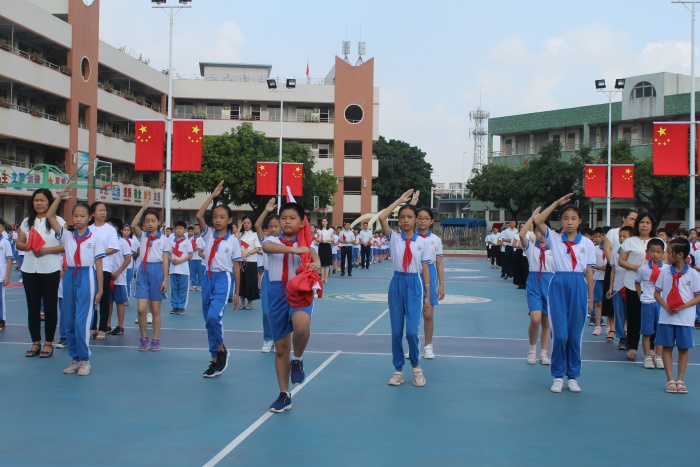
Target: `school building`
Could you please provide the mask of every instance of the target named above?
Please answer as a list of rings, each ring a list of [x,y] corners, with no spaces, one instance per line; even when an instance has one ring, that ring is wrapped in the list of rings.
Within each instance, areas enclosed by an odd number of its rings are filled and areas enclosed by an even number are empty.
[[[599,103],[586,106],[525,114],[491,118],[488,123],[488,162],[518,167],[537,157],[540,148],[551,142],[561,142],[563,158],[568,158],[583,145],[589,145],[596,153],[606,147],[609,140],[608,129],[608,108],[607,95],[596,95],[591,79],[591,99]],[[612,104],[612,142],[625,138],[630,144],[635,159],[643,159],[652,155],[653,121],[689,121],[690,95],[690,76],[680,74],[661,72],[624,78],[625,87]],[[606,212],[605,199],[586,200],[584,207],[592,227],[604,225]],[[686,223],[687,205],[671,208],[660,224],[671,227]],[[611,204],[611,222],[617,227],[620,210],[631,207],[637,207],[634,200],[613,200]],[[485,204],[484,209],[489,226],[503,223],[508,213]],[[700,79],[696,79],[696,89],[700,90]],[[608,90],[613,88],[614,82],[607,82]],[[696,110],[700,101],[696,96]]]
[[[43,174],[26,174],[39,163],[55,166],[68,175],[97,167],[98,188],[77,193],[89,201],[101,200],[109,205],[110,214],[129,220],[148,195],[156,207],[164,206],[164,173],[134,171],[134,121],[165,118],[167,108],[168,75],[99,39],[100,2],[77,0],[16,0],[0,3],[0,164],[0,182],[24,181],[42,184]],[[173,118],[203,118],[205,136],[220,135],[246,122],[272,139],[279,139],[281,119],[284,141],[296,141],[307,147],[317,170],[331,170],[339,183],[333,206],[326,210],[334,225],[368,212],[377,212],[377,197],[371,187],[378,174],[378,162],[371,149],[378,136],[379,88],[374,86],[374,58],[355,66],[336,56],[326,77],[319,79],[298,79],[295,88],[285,93],[282,114],[279,93],[270,91],[267,79],[277,79],[278,89],[284,89],[287,80],[273,76],[272,65],[217,63],[201,63],[197,76],[173,76]],[[27,215],[29,197],[35,189],[0,187],[0,215],[9,223],[21,221]],[[173,203],[171,219],[191,222],[205,195],[201,194],[192,199]],[[48,175],[50,183],[60,185],[64,178]],[[248,210],[246,205],[233,209]],[[142,7],[151,8],[145,0]]]

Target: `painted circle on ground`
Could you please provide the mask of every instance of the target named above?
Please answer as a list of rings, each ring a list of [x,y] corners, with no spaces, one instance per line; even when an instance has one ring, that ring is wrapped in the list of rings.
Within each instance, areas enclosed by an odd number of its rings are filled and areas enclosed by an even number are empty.
[[[362,294],[334,294],[324,295],[324,299],[348,301],[371,302],[388,303],[388,295],[381,293],[364,293]],[[448,305],[459,304],[485,303],[493,301],[490,299],[482,297],[458,295],[448,295],[439,303]]]
[[[480,270],[478,269],[474,269],[454,268],[444,268],[444,271],[447,272],[480,272]]]

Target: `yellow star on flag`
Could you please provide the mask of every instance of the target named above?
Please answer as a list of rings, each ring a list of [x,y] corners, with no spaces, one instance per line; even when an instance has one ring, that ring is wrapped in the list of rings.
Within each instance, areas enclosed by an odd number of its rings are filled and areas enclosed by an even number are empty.
[[[628,167],[625,172],[627,173],[625,174],[630,174],[631,172],[631,171]]]
[[[657,132],[659,135],[660,136],[666,135],[666,128],[660,127],[659,126],[659,130]]]
[[[301,169],[298,167],[296,167],[295,170],[296,172],[300,172]]]
[[[589,175],[591,173],[593,173],[593,169],[591,168],[589,168],[588,171]]]
[[[196,134],[199,134],[200,129],[199,128],[196,124],[193,128],[192,126],[192,132]]]
[[[144,125],[142,125],[139,130],[142,134],[147,132],[147,127]]]

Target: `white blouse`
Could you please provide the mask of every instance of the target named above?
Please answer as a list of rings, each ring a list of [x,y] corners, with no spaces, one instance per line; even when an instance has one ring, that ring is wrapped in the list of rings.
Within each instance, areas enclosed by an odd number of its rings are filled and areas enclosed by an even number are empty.
[[[319,241],[323,241],[328,242],[332,241],[335,233],[334,229],[330,228],[324,230],[322,229],[318,229],[317,232],[319,236]]]
[[[254,249],[261,247],[259,239],[257,235],[258,234],[251,230],[249,231],[244,231],[239,240],[241,252],[245,251],[249,253]],[[257,262],[257,255],[253,254],[246,257],[244,261],[249,262]]]
[[[27,273],[34,273],[47,274],[59,271],[62,267],[62,258],[60,253],[50,254],[37,258],[32,250],[25,253],[21,271]],[[47,248],[62,245],[56,237],[55,231],[50,228],[47,232],[47,228],[46,218],[39,219],[37,216],[34,223],[34,230],[41,236],[45,243],[44,247]],[[25,240],[29,241],[29,233],[28,218],[24,218],[20,227],[25,235]],[[57,215],[56,219],[59,225],[65,225],[65,220]]]

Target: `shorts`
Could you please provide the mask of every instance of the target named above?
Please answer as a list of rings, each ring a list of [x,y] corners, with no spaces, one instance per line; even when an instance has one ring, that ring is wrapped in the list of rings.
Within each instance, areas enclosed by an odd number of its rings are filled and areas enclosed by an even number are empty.
[[[281,281],[269,281],[267,289],[267,299],[268,309],[267,313],[269,321],[272,338],[276,341],[285,337],[293,332],[293,328],[291,318],[295,312],[304,312],[312,316],[314,304],[313,303],[306,308],[292,309],[286,299],[285,288]]]
[[[147,263],[145,272],[140,265],[137,276],[136,287],[136,299],[149,299],[153,301],[162,301],[168,298],[166,295],[159,290],[163,281],[164,275],[163,267],[161,262],[155,262],[151,263]]]
[[[594,288],[593,297],[594,303],[602,303],[603,299],[604,280],[595,280],[594,283]]]
[[[658,326],[656,336],[656,344],[665,347],[676,347],[680,349],[687,349],[694,348],[693,334],[694,330],[692,326],[684,326],[660,323]]]
[[[547,305],[548,301],[548,294],[549,284],[553,276],[552,273],[543,272],[541,279],[538,271],[530,271],[526,283],[526,293],[528,309],[528,313],[535,311],[541,311],[543,315],[548,316],[548,311]]]
[[[262,273],[265,269],[264,266],[258,266],[258,273]]]
[[[338,253],[334,253],[332,254],[332,258],[335,262],[335,260],[339,260],[340,258],[340,254]]]
[[[120,304],[128,302],[128,299],[125,285],[115,285],[114,290],[109,292],[109,303],[115,302],[114,303]]]
[[[656,302],[652,303],[641,303],[641,335],[648,336],[656,334],[657,330],[660,313],[660,305]]]

